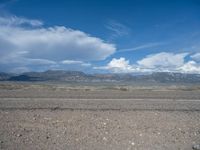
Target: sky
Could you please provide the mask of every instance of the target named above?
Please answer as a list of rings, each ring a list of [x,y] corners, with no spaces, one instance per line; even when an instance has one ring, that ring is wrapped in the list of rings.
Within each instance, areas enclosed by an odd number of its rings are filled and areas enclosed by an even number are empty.
[[[200,0],[103,0],[23,0],[0,0],[0,72],[12,72],[17,73],[33,71],[58,70],[70,70],[83,71],[87,73],[140,73],[163,72],[200,73]]]

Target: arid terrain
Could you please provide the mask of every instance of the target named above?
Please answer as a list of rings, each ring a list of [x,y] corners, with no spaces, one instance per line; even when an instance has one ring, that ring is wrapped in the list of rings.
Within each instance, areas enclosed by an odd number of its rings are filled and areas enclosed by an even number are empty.
[[[0,82],[0,149],[5,150],[26,150],[35,149],[40,150],[44,149],[67,150],[65,149],[74,150],[112,150],[132,149],[139,150],[187,150],[198,149],[198,144],[200,144],[200,87],[191,85],[145,86],[117,85],[104,85],[102,84],[98,86],[85,84],[81,85],[48,83],[14,82]]]

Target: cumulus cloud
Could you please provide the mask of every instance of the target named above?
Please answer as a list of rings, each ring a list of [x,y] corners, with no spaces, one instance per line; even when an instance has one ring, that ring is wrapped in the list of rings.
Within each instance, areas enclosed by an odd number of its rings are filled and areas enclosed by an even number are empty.
[[[190,56],[193,60],[200,62],[200,53],[197,53]]]
[[[5,48],[8,44],[12,48],[12,52],[15,53],[21,51],[27,51],[26,57],[45,59],[58,60],[70,59],[81,60],[102,60],[115,52],[115,46],[111,44],[107,44],[98,38],[92,37],[83,32],[62,27],[41,28],[37,29],[29,29],[14,27],[0,27],[0,36],[6,43]],[[3,45],[0,46],[4,49]]]
[[[181,53],[177,54],[171,53],[170,53],[163,52],[155,54],[146,56],[146,57],[136,62],[138,63],[134,64],[130,64],[129,61],[124,58],[118,58],[120,59],[114,58],[105,66],[101,67],[94,67],[94,69],[102,69],[110,71],[116,73],[132,73],[136,72],[139,73],[144,72],[142,73],[155,72],[171,72],[190,73],[200,73],[200,64],[194,61],[190,61],[186,62],[185,59],[185,57],[189,55],[188,53]]]
[[[179,72],[188,73],[200,73],[200,64],[199,64],[194,61],[190,61],[184,64],[184,65],[177,69],[181,71]]]
[[[118,59],[114,58],[106,65],[108,66],[98,67],[93,67],[96,69],[110,70],[116,73],[126,72],[130,72],[134,71],[131,69],[133,69],[131,65],[130,66],[129,61],[122,57]]]
[[[178,67],[182,66],[184,63],[184,58],[189,54],[187,53],[182,53],[178,54],[162,52],[157,54],[151,55],[149,55],[144,58],[143,59],[138,61],[137,63],[141,66],[145,67],[146,68],[152,68],[161,67],[165,68]]]
[[[7,18],[0,17],[0,65],[5,65],[7,62],[7,66],[11,67],[12,59],[15,64],[14,66],[15,68],[17,63],[19,67],[27,67],[27,65],[53,65],[58,67],[61,64],[78,63],[82,66],[89,66],[89,63],[83,63],[85,62],[92,61],[103,60],[115,52],[116,49],[114,44],[107,43],[101,39],[90,35],[78,30],[75,30],[61,26],[50,27],[46,28],[42,26],[42,22],[35,20],[31,20],[24,18],[15,17]],[[32,26],[30,27],[24,26],[25,24]],[[66,60],[72,60],[70,61],[67,62]]]
[[[136,65],[130,64],[129,60],[127,60],[123,57],[122,57],[118,59],[117,58],[113,58],[106,66],[96,67],[92,67],[95,69],[107,70],[115,73],[125,73],[140,72],[146,72],[149,70],[142,67]]]

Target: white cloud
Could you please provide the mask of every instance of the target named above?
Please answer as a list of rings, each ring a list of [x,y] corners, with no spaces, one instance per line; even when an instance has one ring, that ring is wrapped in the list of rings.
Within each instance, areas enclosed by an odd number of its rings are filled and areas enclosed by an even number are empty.
[[[171,53],[162,52],[157,54],[151,55],[149,55],[141,60],[140,59],[137,63],[141,66],[145,67],[146,68],[152,68],[161,67],[166,68],[179,67],[183,65],[184,63],[184,58],[189,54],[187,53],[181,53],[177,54]]]
[[[65,64],[68,65],[75,65],[88,66],[92,66],[90,65],[92,64],[81,61],[69,60],[68,60],[64,60],[60,62],[65,65]]]
[[[64,60],[60,63],[65,64],[79,64],[83,63],[83,61],[79,61],[71,60]]]
[[[111,44],[106,43],[98,38],[92,37],[83,32],[76,30],[74,30],[63,27],[42,28],[36,29],[29,29],[14,27],[0,27],[0,43],[6,43],[0,47],[5,50],[12,50],[12,54],[21,51],[25,51],[29,52],[25,55],[28,57],[43,59],[60,60],[68,59],[83,60],[89,61],[90,60],[102,60],[115,52],[115,46]],[[7,45],[9,45],[11,49],[6,49]]]
[[[200,64],[198,64],[194,61],[190,61],[184,64],[184,65],[179,68],[180,72],[187,73],[200,73]]]
[[[18,63],[18,67],[27,67],[27,65],[50,65],[54,64],[61,65],[60,63],[64,60],[71,60],[71,63],[75,63],[79,62],[80,66],[89,66],[90,64],[84,62],[92,61],[103,60],[115,52],[115,45],[108,43],[99,38],[93,37],[81,31],[68,28],[62,26],[50,27],[47,28],[43,27],[39,27],[43,23],[37,20],[31,20],[23,18],[16,17],[6,18],[0,17],[0,65],[6,65],[12,68],[12,62],[15,62],[14,68]],[[27,24],[32,27],[23,26]],[[70,62],[64,61],[65,64]],[[1,66],[0,66],[0,68],[6,68]]]
[[[105,25],[106,29],[107,29],[111,32],[111,36],[110,38],[112,39],[123,36],[128,35],[129,35],[130,31],[130,30],[127,26],[123,24],[113,20],[109,20],[107,24]]]
[[[135,47],[131,48],[121,49],[116,52],[119,53],[133,51],[144,49],[150,48],[158,46],[165,44],[166,43],[159,42],[155,42],[153,43],[149,43]]]
[[[131,72],[132,71],[132,67],[129,65],[129,61],[128,60],[124,60],[126,59],[122,57],[118,59],[114,58],[108,63],[107,68],[113,70],[115,72]]]
[[[197,53],[190,56],[193,60],[194,60],[199,62],[200,60],[200,53]]]
[[[200,73],[200,64],[196,63],[195,61],[191,61],[185,62],[185,57],[190,54],[186,53],[181,53],[177,54],[171,53],[161,52],[161,53],[150,55],[147,56],[141,60],[138,61],[137,64],[130,64],[129,61],[124,58],[118,58],[120,59],[113,58],[106,66],[100,67],[94,67],[94,69],[102,69],[110,71],[116,73],[132,73],[137,72],[135,73],[148,72],[171,72],[190,73]]]
[[[38,20],[32,20],[20,17],[15,16],[11,16],[7,18],[3,17],[0,16],[0,25],[13,26],[25,25],[38,26],[42,26],[43,24],[43,22]]]
[[[134,66],[130,65],[129,60],[127,60],[123,57],[122,57],[118,59],[114,58],[105,66],[99,67],[94,67],[94,69],[108,70],[115,73],[128,73],[137,71],[138,68],[136,67],[132,67]]]

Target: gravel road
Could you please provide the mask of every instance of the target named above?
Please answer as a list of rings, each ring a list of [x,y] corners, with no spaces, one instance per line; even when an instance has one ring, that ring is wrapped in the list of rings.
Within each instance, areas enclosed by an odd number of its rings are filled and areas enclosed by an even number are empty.
[[[141,150],[179,150],[192,150],[192,147],[200,143],[200,100],[165,100],[159,99],[155,100],[151,99],[121,99],[117,100],[107,99],[106,100],[100,99],[91,100],[81,99],[70,99],[29,98],[0,98],[0,149],[20,150],[41,149],[66,150],[64,149],[75,150],[79,149],[86,150],[112,150],[132,149]]]
[[[102,110],[97,111],[79,110],[47,110],[49,109],[41,110],[26,110],[0,110],[0,120],[1,118],[0,127],[0,149],[5,150],[42,150],[46,149],[59,150],[106,150],[177,150],[192,150],[192,147],[200,142],[200,113],[195,111],[192,112],[188,111],[128,111]]]
[[[141,90],[131,90],[126,91],[106,90],[73,90],[45,88],[29,88],[20,87],[16,88],[14,84],[11,88],[5,84],[6,88],[0,88],[0,149],[3,150],[90,150],[189,150],[198,149],[200,142],[200,94],[199,90]]]

